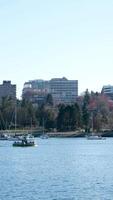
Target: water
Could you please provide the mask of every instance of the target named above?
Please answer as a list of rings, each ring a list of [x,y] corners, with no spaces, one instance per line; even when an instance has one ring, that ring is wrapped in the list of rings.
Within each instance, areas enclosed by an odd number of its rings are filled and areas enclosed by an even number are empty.
[[[36,147],[21,148],[17,147],[12,147],[12,141],[0,141],[0,200],[13,200],[11,199],[20,200],[113,200],[113,138],[108,138],[105,140],[92,140],[72,138],[68,139],[51,139],[53,138],[45,140],[37,139],[38,146]]]

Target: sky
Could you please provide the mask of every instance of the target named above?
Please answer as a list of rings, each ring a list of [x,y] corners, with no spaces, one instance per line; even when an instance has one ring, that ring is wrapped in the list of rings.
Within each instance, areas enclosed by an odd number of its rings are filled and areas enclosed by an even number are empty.
[[[3,80],[11,80],[12,84],[17,84],[17,97],[20,98],[22,93],[23,83],[29,80],[40,79],[49,80],[52,78],[57,78],[66,77],[70,80],[78,80],[78,89],[80,94],[87,89],[100,92],[103,85],[113,84],[113,0],[0,0],[0,83],[1,85]]]

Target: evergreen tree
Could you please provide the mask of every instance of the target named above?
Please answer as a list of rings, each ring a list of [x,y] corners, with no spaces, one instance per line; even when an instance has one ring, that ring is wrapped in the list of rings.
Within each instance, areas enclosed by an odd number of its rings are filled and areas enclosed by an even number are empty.
[[[53,98],[51,94],[48,94],[46,98],[45,105],[53,106]]]
[[[90,115],[88,105],[89,107],[90,96],[88,90],[86,90],[83,101],[82,111],[82,115],[83,125],[85,128],[85,132],[89,132],[90,130],[88,129],[90,129],[89,125],[90,121]]]

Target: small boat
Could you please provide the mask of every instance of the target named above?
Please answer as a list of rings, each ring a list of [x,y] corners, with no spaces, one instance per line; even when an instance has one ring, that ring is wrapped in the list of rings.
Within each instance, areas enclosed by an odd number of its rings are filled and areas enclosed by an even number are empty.
[[[45,122],[43,117],[43,131],[41,135],[40,136],[41,139],[48,139],[49,136],[48,135],[45,131],[45,124],[44,126]]]
[[[47,134],[43,134],[39,137],[42,139],[48,139],[49,136]]]
[[[22,138],[18,140],[13,143],[13,146],[16,147],[28,147],[35,146],[35,144],[34,137],[31,135],[25,136],[25,135],[21,137]]]
[[[89,140],[103,140],[107,138],[97,135],[88,135],[85,137]]]
[[[93,111],[92,113],[92,130],[90,134],[86,135],[86,138],[89,140],[103,140],[107,138],[103,137],[102,137],[100,133],[96,134],[98,133],[95,134],[93,130],[94,130],[93,121],[94,121],[93,118]]]
[[[1,133],[0,136],[0,140],[8,140],[9,136],[7,134]]]
[[[20,140],[19,136],[11,136],[11,134],[8,138],[8,141],[15,141]]]

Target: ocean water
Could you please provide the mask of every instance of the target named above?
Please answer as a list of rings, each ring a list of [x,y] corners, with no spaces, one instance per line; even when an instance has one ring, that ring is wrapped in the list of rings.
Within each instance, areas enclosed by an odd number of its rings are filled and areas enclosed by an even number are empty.
[[[39,145],[35,147],[20,148],[22,147],[13,147],[11,141],[0,141],[0,200],[67,200],[113,200],[113,138],[108,138],[105,140],[88,140],[84,138],[57,138],[41,139],[37,138],[35,142]]]

